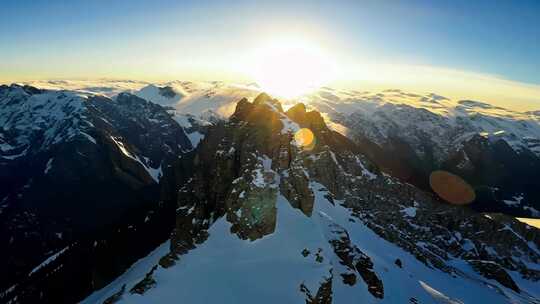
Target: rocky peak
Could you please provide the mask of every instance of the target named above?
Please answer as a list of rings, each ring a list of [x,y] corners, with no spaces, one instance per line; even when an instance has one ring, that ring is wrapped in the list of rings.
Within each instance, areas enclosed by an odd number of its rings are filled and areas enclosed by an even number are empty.
[[[130,105],[136,106],[138,105],[143,106],[149,103],[144,99],[130,93],[125,92],[121,92],[115,99],[115,102],[121,105],[125,105],[132,106]]]
[[[256,105],[265,104],[267,103],[276,107],[276,108],[279,112],[283,112],[283,109],[281,104],[278,100],[271,97],[267,94],[263,92],[264,93],[260,93],[253,101],[253,104]]]
[[[189,196],[181,200],[180,205],[188,209],[197,201],[205,201],[204,206],[213,206],[213,219],[223,213],[227,214],[227,219],[233,222],[233,228],[241,238],[256,239],[273,232],[275,223],[274,201],[277,194],[285,196],[293,207],[299,209],[307,216],[312,216],[314,197],[313,191],[309,185],[309,176],[304,167],[315,159],[321,160],[313,167],[312,175],[325,181],[338,195],[343,192],[334,184],[340,182],[341,163],[357,175],[372,174],[365,167],[373,167],[363,156],[353,157],[351,142],[328,129],[319,113],[314,111],[306,112],[303,104],[286,113],[282,112],[280,102],[262,93],[252,103],[244,98],[239,101],[230,122],[209,130],[208,134],[199,147],[194,158],[196,175],[187,189],[213,189],[226,192],[217,193],[197,194],[195,199]],[[294,136],[300,131],[300,127],[292,118],[314,131],[305,131],[312,135],[313,144],[307,149],[298,143]],[[252,214],[254,222],[243,222],[250,218],[251,203],[255,209],[260,207],[268,212],[257,215]],[[190,222],[183,222],[181,230],[186,230],[184,225],[191,226]],[[332,150],[345,153],[337,157]],[[237,213],[247,216],[239,218]],[[209,214],[208,210],[201,214]],[[185,232],[179,233],[185,237]]]
[[[25,85],[22,87],[25,92],[31,95],[38,94],[44,93],[43,92],[43,90],[29,85]]]
[[[13,91],[17,91],[21,93],[25,93],[21,85],[13,83],[14,84],[8,85],[0,85],[0,92],[4,93],[5,94],[10,91],[15,92]]]
[[[177,92],[170,86],[167,86],[159,88],[159,94],[163,96],[168,98],[172,98],[176,96],[177,94]]]
[[[15,84],[15,83],[8,86],[9,85],[0,85],[0,92],[9,90],[23,92],[29,95],[40,94],[44,92],[46,90],[39,89],[35,87],[28,85],[23,85]]]
[[[253,104],[260,104],[265,103],[270,100],[272,100],[272,99],[268,94],[263,92],[264,93],[260,93],[253,101]]]
[[[302,127],[308,128],[314,130],[320,131],[321,130],[326,130],[328,129],[325,122],[323,118],[319,112],[314,110],[312,111],[306,111],[306,107],[303,103],[299,103],[287,110],[286,114],[290,118],[297,123]]]

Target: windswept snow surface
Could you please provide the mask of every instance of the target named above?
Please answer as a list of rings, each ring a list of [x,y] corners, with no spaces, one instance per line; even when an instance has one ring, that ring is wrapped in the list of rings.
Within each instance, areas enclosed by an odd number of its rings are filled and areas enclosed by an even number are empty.
[[[209,228],[209,238],[195,249],[181,256],[177,264],[167,269],[159,268],[154,272],[155,286],[142,295],[128,293],[136,280],[132,277],[132,271],[84,301],[85,304],[100,303],[119,290],[123,284],[127,284],[125,293],[118,303],[174,303],[180,299],[186,303],[305,303],[305,296],[300,290],[300,285],[304,284],[314,296],[320,284],[332,275],[333,303],[407,303],[413,298],[420,303],[493,303],[525,302],[524,297],[504,288],[494,281],[486,282],[461,260],[451,261],[452,265],[462,271],[462,276],[454,278],[450,275],[429,267],[395,245],[382,239],[362,223],[337,201],[334,207],[324,196],[326,192],[320,184],[312,183],[311,187],[316,193],[314,214],[310,217],[291,207],[290,203],[279,194],[277,200],[277,223],[275,232],[255,241],[242,240],[230,232],[231,224],[222,217]],[[370,257],[374,265],[373,269],[384,285],[384,299],[377,299],[372,296],[362,278],[358,277],[355,286],[344,285],[340,274],[343,267],[328,241],[335,236],[335,226],[347,230],[352,244]],[[540,288],[529,285],[526,292],[538,296]],[[394,261],[399,258],[402,262],[402,268],[396,266]],[[314,256],[318,251],[323,260],[318,262]],[[311,253],[305,257],[301,254],[305,248]],[[138,271],[139,280],[145,276]],[[129,281],[124,278],[129,275]]]

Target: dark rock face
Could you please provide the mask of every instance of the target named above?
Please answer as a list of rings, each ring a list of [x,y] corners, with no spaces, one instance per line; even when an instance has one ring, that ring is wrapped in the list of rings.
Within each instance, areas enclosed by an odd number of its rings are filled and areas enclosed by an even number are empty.
[[[182,129],[163,108],[129,94],[121,94],[114,100],[99,96],[82,97],[69,92],[50,91],[13,85],[0,88],[0,118],[3,126],[0,130],[0,141],[4,147],[0,153],[0,243],[4,249],[0,254],[2,273],[0,277],[0,289],[4,290],[13,285],[18,284],[10,296],[18,295],[18,302],[74,302],[92,290],[104,285],[141,255],[145,254],[166,238],[174,216],[165,214],[166,207],[160,198],[159,171],[164,171],[182,154],[192,148]],[[52,264],[29,275],[33,268],[66,246],[70,246]],[[139,238],[149,232],[156,232],[156,238],[141,242]],[[70,286],[69,292],[60,292],[55,286]],[[123,261],[115,260],[113,252],[124,254]],[[69,278],[78,270],[81,280],[74,281]]]
[[[296,122],[302,127],[307,128],[313,131],[322,131],[328,129],[322,117],[319,112],[315,111],[306,111],[305,104],[300,103],[290,108],[286,113],[286,115]]]
[[[306,298],[306,304],[332,304],[332,275],[330,277],[324,280],[320,285],[315,295],[313,295],[305,285],[301,283],[300,291],[305,294]]]
[[[114,294],[103,302],[103,304],[113,304],[119,301],[124,293],[125,291],[125,283],[120,290],[118,292]]]
[[[510,276],[502,267],[495,263],[490,261],[472,260],[469,262],[475,270],[482,274],[486,278],[495,280],[501,284],[519,293],[520,289],[514,281]]]
[[[275,231],[277,210],[275,204],[277,193],[276,189],[257,189],[243,190],[244,197],[238,199],[237,203],[231,204],[227,207],[227,220],[232,223],[231,232],[237,234],[242,239],[256,240],[262,236],[271,234]]]
[[[158,268],[155,265],[151,270],[150,272],[145,275],[144,279],[137,283],[130,291],[132,293],[143,294],[148,290],[156,285],[156,281],[154,280],[153,275],[154,271]]]
[[[124,147],[129,151],[136,155],[142,155],[145,157],[140,157],[142,162],[149,167],[154,168],[158,167],[164,162],[170,163],[174,159],[180,154],[191,149],[191,144],[189,140],[182,129],[161,106],[152,103],[133,95],[125,93],[120,93],[113,102],[98,97],[94,97],[89,100],[90,104],[90,111],[95,111],[95,117],[91,122],[100,129],[112,134],[111,129],[116,130],[120,136],[128,142],[130,146]]]
[[[172,87],[168,86],[164,86],[166,87],[160,87],[159,90],[159,94],[165,97],[172,98],[176,96],[177,94]]]
[[[356,274],[359,274],[366,284],[370,293],[376,298],[382,299],[384,296],[384,291],[383,282],[381,281],[373,270],[373,264],[370,258],[357,247],[351,243],[348,233],[345,229],[335,224],[331,224],[330,230],[335,234],[335,238],[329,241],[340,260],[341,264],[347,267],[348,273],[339,274],[343,277],[344,283],[350,285],[354,285],[356,282]]]
[[[273,168],[278,164],[270,159],[268,163],[252,152],[260,151],[267,155],[280,155],[280,141],[277,135],[273,137],[272,134],[279,132],[281,124],[277,116],[263,118],[263,114],[272,112],[264,104],[255,105],[243,100],[238,103],[237,111],[228,124],[221,124],[209,129],[206,136],[197,149],[193,158],[194,168],[194,175],[180,191],[178,219],[172,242],[173,252],[181,254],[193,248],[198,241],[202,241],[208,225],[220,217],[226,215],[233,225],[232,229],[240,238],[253,240],[273,232],[275,227],[275,200],[277,192],[277,178]],[[257,129],[248,124],[257,124]]]
[[[493,141],[479,135],[473,137],[463,144],[463,148],[450,157],[442,166],[446,170],[457,173],[476,187],[477,199],[472,205],[474,209],[483,212],[499,212],[516,216],[539,217],[539,206],[536,202],[540,201],[540,188],[538,182],[538,172],[540,172],[540,158],[528,151],[517,152],[509,146],[507,142],[503,140]],[[521,197],[514,205],[505,203],[504,200],[516,201],[515,197]],[[536,211],[531,211],[527,206],[533,207]]]

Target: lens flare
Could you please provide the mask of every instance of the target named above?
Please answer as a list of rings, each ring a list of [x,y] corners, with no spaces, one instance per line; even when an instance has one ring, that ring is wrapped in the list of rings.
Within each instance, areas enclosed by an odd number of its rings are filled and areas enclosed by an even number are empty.
[[[294,138],[298,145],[302,147],[305,150],[312,150],[315,146],[316,141],[315,137],[313,133],[310,129],[306,128],[302,128],[296,132],[294,136]]]
[[[430,181],[430,185],[434,192],[440,197],[451,204],[460,205],[468,204],[474,201],[476,197],[474,189],[464,180],[460,177],[451,173],[440,170],[431,173],[429,181]]]

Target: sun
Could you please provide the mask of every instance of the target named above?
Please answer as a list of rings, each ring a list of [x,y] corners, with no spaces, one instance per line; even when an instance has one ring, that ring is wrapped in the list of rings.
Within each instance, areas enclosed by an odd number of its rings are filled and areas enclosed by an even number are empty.
[[[272,95],[285,98],[293,98],[310,92],[322,86],[332,79],[335,69],[330,56],[314,45],[298,39],[281,39],[268,43],[254,52],[253,60],[253,64],[250,64],[252,77],[262,90]]]

